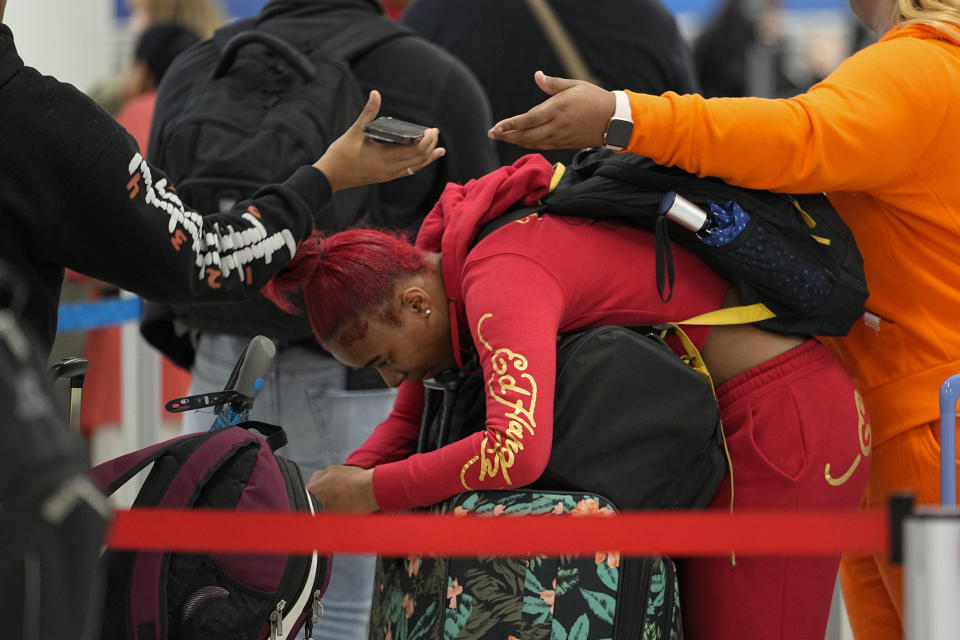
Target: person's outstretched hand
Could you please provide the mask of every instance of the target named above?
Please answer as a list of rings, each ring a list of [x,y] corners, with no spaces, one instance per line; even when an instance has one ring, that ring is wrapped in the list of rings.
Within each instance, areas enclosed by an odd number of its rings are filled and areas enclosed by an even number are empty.
[[[610,119],[615,112],[616,100],[611,92],[588,82],[548,76],[538,70],[534,76],[536,84],[551,97],[523,114],[504,119],[494,125],[487,134],[493,139],[515,144],[530,149],[572,149],[603,145],[603,137]]]
[[[374,496],[372,480],[374,470],[342,465],[333,465],[313,473],[306,487],[319,501],[324,511],[335,512],[369,513],[379,511],[379,507]]]
[[[331,144],[313,166],[323,172],[329,181],[334,192],[351,187],[384,182],[410,175],[444,155],[446,149],[437,146],[439,131],[435,128],[427,129],[419,143],[412,145],[382,144],[369,139],[363,132],[363,126],[376,117],[382,100],[378,91],[371,91],[368,101],[355,122],[345,133]]]

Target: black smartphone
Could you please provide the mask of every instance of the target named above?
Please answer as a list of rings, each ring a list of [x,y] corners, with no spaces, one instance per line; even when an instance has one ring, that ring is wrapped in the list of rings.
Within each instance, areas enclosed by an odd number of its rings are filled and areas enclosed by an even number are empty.
[[[425,126],[412,123],[398,119],[384,116],[376,119],[364,125],[364,132],[370,138],[378,142],[406,145],[415,144],[421,140],[426,128]]]

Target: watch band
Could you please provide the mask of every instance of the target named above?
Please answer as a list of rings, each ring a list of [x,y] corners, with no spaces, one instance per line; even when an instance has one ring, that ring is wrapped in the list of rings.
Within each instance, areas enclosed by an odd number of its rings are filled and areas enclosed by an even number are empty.
[[[632,111],[628,96],[625,91],[619,90],[615,90],[610,93],[613,93],[616,100],[615,112],[614,113],[613,118],[624,120],[632,121]]]
[[[629,145],[633,130],[633,124],[631,107],[629,99],[625,91],[611,91],[615,98],[615,111],[609,122],[605,132],[603,144],[606,148],[616,151],[621,151]]]

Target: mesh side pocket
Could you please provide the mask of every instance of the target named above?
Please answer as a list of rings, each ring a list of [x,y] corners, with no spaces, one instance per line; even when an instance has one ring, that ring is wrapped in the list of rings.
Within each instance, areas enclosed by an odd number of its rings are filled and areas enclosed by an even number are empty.
[[[261,630],[265,628],[270,614],[274,609],[279,596],[276,592],[266,592],[253,589],[235,580],[204,557],[195,571],[179,590],[168,594],[168,620],[171,633],[169,637],[185,640],[256,640]]]
[[[790,308],[800,312],[812,312],[819,308],[829,296],[833,285],[833,278],[826,268],[808,255],[795,243],[769,229],[767,222],[754,217],[740,236],[725,247],[719,248],[710,256],[714,262],[737,264],[742,277],[773,299],[783,302]]]
[[[221,587],[209,586],[200,589],[193,593],[187,600],[184,605],[181,615],[181,620],[186,621],[192,618],[196,615],[199,615],[210,606],[214,600],[218,600],[229,597],[229,591]]]

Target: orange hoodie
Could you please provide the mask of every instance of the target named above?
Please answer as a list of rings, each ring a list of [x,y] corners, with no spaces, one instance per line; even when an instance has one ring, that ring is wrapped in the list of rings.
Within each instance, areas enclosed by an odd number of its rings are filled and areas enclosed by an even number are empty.
[[[863,254],[870,293],[865,318],[844,338],[824,340],[850,373],[863,394],[872,419],[875,445],[911,428],[937,419],[939,387],[946,378],[960,371],[960,131],[960,33],[952,37],[933,27],[913,25],[891,30],[879,42],[854,54],[829,76],[806,93],[789,99],[725,98],[706,100],[699,96],[669,93],[659,96],[629,93],[635,125],[629,151],[700,174],[716,176],[742,186],[792,192],[825,192],[852,230]]]

